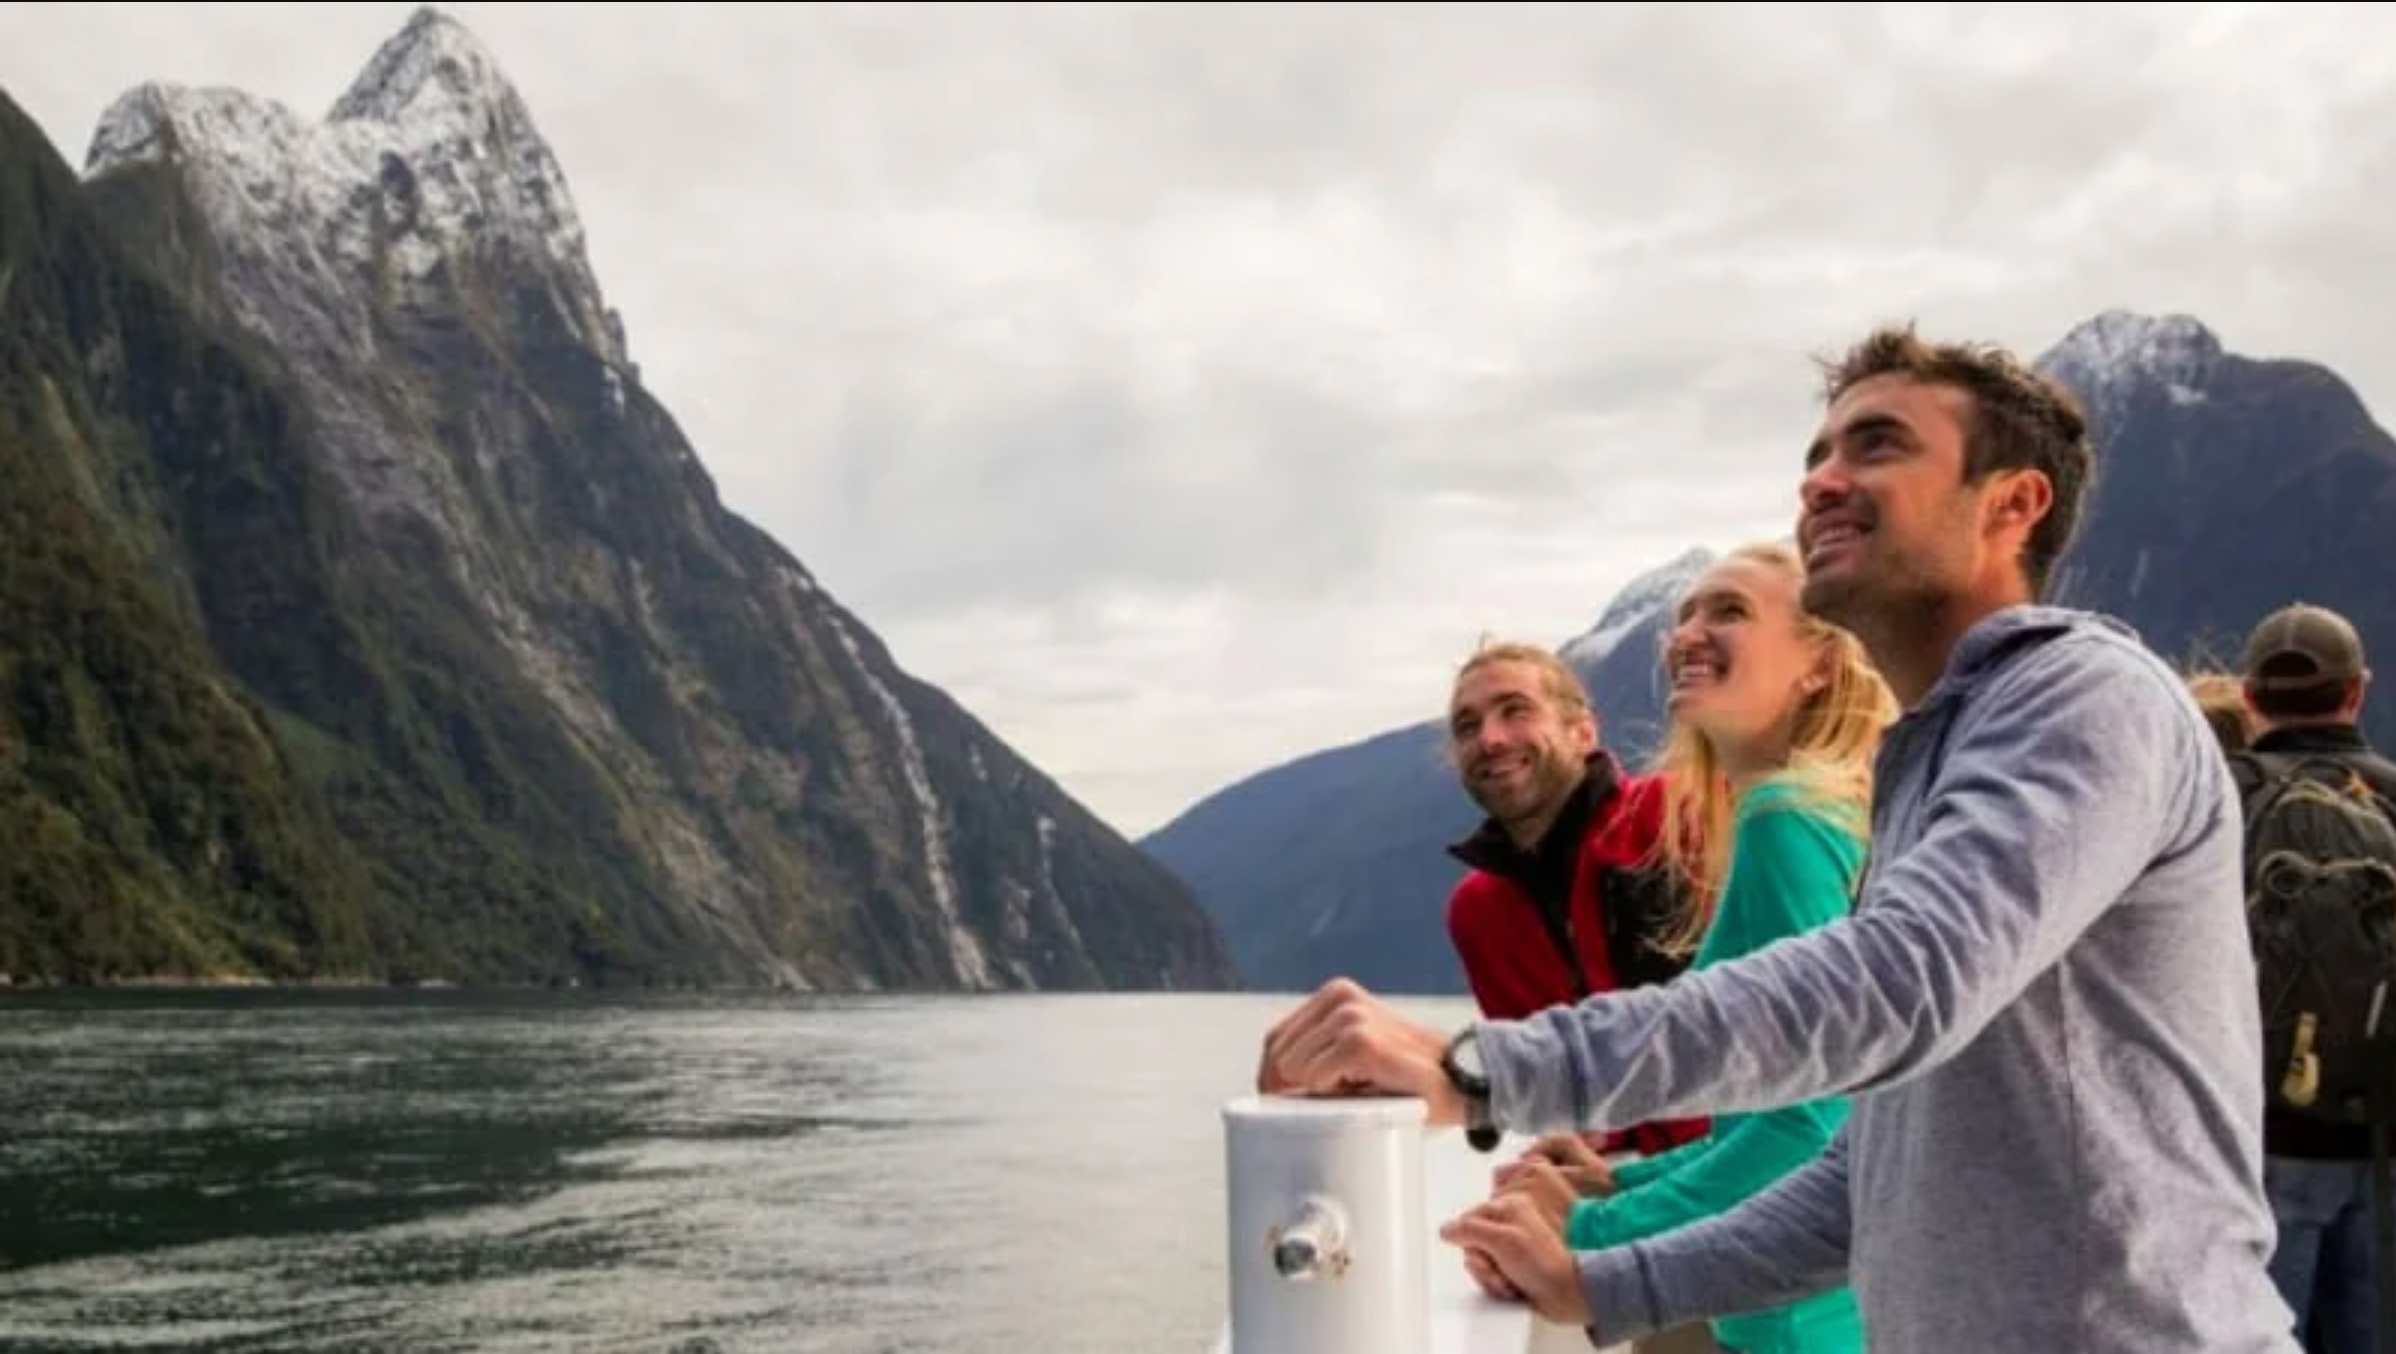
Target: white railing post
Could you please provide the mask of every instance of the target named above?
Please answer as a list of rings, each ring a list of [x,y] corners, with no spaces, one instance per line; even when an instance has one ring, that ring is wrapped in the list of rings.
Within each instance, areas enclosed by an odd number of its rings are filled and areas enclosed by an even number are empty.
[[[1431,1237],[1425,1202],[1424,1151],[1425,1104],[1416,1098],[1303,1098],[1244,1097],[1225,1105],[1229,1315],[1228,1354],[1430,1354],[1427,1266]]]

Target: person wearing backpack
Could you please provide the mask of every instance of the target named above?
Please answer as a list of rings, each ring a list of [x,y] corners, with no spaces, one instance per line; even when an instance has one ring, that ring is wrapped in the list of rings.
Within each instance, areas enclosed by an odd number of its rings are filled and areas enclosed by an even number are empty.
[[[2358,633],[2343,616],[2324,608],[2298,603],[2267,616],[2250,634],[2242,662],[2242,691],[2259,731],[2248,749],[2229,755],[2247,815],[2246,880],[2266,1038],[2265,1185],[2279,1230],[2269,1269],[2309,1348],[2321,1354],[2365,1354],[2396,1349],[2396,1215],[2387,1209],[2385,1154],[2374,1160],[2374,1123],[2388,1120],[2387,1089],[2396,1079],[2396,932],[2396,766],[2369,746],[2356,722],[2371,678]],[[2382,1047],[2366,1036],[2376,1027],[2389,1042]]]

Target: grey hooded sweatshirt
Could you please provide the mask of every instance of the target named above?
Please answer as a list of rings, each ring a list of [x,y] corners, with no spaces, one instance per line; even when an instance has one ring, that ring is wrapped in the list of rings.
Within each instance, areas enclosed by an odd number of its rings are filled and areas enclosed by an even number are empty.
[[[1939,682],[1891,729],[1877,763],[1870,866],[1850,918],[1676,981],[1480,1027],[1498,1122],[1524,1132],[1605,1126],[1854,1095],[1849,1123],[1820,1158],[1728,1213],[1675,1232],[1578,1257],[1595,1336],[1609,1343],[1710,1314],[1763,1308],[1847,1280],[1858,1294],[1871,1347],[1906,1354],[2293,1353],[2292,1318],[2266,1276],[2274,1230],[2261,1185],[2262,1056],[2254,970],[2243,919],[2241,820],[2225,760],[2179,678],[2115,620],[2060,608],[2024,605],[1987,617],[1961,640]]]

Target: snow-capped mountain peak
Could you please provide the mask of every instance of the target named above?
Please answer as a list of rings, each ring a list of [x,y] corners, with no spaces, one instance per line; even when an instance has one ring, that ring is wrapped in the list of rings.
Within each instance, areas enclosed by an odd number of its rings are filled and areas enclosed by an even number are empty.
[[[1586,670],[1598,664],[1624,640],[1663,613],[1716,558],[1714,552],[1703,547],[1692,547],[1665,563],[1634,577],[1616,593],[1593,628],[1567,642],[1559,653],[1566,661]]]
[[[2119,429],[2132,390],[2159,384],[2175,404],[2201,403],[2213,368],[2223,355],[2219,338],[2199,320],[2186,314],[2146,315],[2117,309],[2104,312],[2080,324],[2038,359],[2037,365],[2079,393],[2103,434]]]
[[[515,92],[489,51],[463,26],[429,5],[418,9],[400,32],[378,49],[351,86],[334,104],[328,120],[397,123],[470,122],[515,100]]]
[[[621,333],[606,314],[587,256],[584,229],[557,161],[495,59],[461,24],[427,5],[375,52],[323,122],[310,122],[279,103],[235,90],[146,83],[127,91],[103,113],[85,160],[91,178],[133,164],[161,159],[183,170],[197,204],[252,265],[306,279],[311,339],[363,343],[366,313],[374,304],[445,298],[478,266],[494,258],[541,269],[585,343],[622,364]],[[245,319],[288,332],[298,315],[246,315]]]

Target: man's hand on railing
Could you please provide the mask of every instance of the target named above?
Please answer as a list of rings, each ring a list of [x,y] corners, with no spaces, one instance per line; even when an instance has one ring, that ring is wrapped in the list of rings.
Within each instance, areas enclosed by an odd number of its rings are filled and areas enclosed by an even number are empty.
[[[1442,1239],[1464,1251],[1467,1268],[1484,1291],[1503,1299],[1509,1290],[1549,1322],[1585,1328],[1592,1320],[1581,1287],[1578,1267],[1559,1230],[1548,1223],[1525,1194],[1503,1194],[1466,1211],[1440,1229]]]
[[[1464,1123],[1465,1100],[1442,1066],[1449,1035],[1407,1019],[1350,980],[1334,978],[1268,1032],[1258,1072],[1258,1091],[1267,1094],[1418,1096],[1426,1101],[1429,1125],[1446,1128]]]

